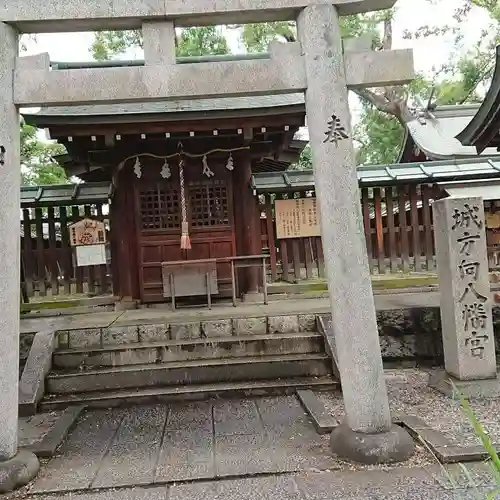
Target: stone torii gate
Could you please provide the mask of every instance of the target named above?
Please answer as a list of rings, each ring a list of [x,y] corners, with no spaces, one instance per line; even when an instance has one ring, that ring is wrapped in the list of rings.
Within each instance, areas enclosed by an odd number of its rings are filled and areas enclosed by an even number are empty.
[[[0,230],[3,234],[0,242],[0,492],[27,482],[37,471],[37,462],[33,455],[17,451],[18,397],[20,191],[19,106],[94,104],[152,100],[203,98],[305,92],[307,116],[312,148],[316,188],[320,209],[323,244],[326,261],[334,331],[347,418],[331,439],[332,449],[341,456],[366,462],[401,460],[412,454],[413,442],[402,429],[392,425],[383,373],[375,311],[363,231],[348,104],[348,88],[377,86],[406,83],[413,78],[413,57],[409,50],[372,52],[368,50],[344,50],[340,35],[339,16],[393,7],[395,0],[138,0],[50,0],[42,3],[29,0],[3,0],[0,6],[0,147]],[[49,55],[18,57],[19,33],[97,30],[143,28],[146,65],[139,67],[102,68],[50,71]],[[174,26],[192,26],[288,20],[297,19],[300,42],[271,45],[269,59],[175,65]]]

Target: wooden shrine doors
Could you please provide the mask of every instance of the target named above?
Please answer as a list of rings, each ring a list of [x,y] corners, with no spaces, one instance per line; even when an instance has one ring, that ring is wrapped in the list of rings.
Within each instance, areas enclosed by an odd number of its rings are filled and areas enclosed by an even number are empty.
[[[178,169],[176,165],[171,165],[171,177],[165,180],[160,176],[161,164],[143,168],[143,177],[134,180],[138,257],[139,284],[142,303],[164,301],[161,263],[168,261],[191,260],[236,256],[233,206],[232,173],[222,167],[212,166],[215,176],[209,179],[201,174],[201,165],[187,163],[185,170],[185,193],[191,250],[180,250],[181,230],[181,195]],[[231,281],[230,265],[226,263],[217,265],[219,289],[223,292],[230,289]]]

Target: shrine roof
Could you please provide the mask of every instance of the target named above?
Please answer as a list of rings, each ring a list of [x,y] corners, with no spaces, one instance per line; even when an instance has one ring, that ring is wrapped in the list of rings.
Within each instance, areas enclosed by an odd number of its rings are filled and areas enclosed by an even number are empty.
[[[437,161],[422,163],[416,163],[385,165],[370,165],[357,167],[357,175],[360,186],[365,187],[403,184],[434,183],[445,181],[450,181],[500,178],[500,156],[490,158],[479,158],[459,160]],[[314,190],[313,170],[293,171],[257,173],[252,176],[251,186],[257,193],[272,192]]]
[[[498,148],[500,145],[500,138],[499,134],[500,126],[500,46],[496,47],[496,56],[495,69],[490,86],[483,102],[472,119],[468,124],[455,138],[464,146],[473,147],[479,155],[488,148],[490,149],[493,147]]]
[[[93,183],[67,184],[61,185],[39,186],[23,186],[21,189],[21,207],[26,208],[38,206],[60,206],[79,205],[93,203],[107,203],[112,195],[111,183],[107,182],[97,182]]]
[[[161,115],[199,113],[206,115],[210,113],[225,114],[229,112],[237,113],[246,110],[255,114],[260,110],[269,110],[273,108],[291,108],[295,111],[305,112],[304,94],[269,95],[246,97],[218,98],[187,100],[131,103],[78,106],[55,106],[40,108],[35,111],[28,109],[20,111],[28,124],[43,126],[61,123],[106,122],[130,119],[137,121],[140,115],[142,121],[146,121],[155,116]]]
[[[455,137],[469,125],[480,108],[480,104],[468,104],[466,105],[453,105],[439,106],[433,110],[417,110],[413,119],[407,123],[407,140],[412,139],[416,147],[430,160],[441,160],[475,158],[479,155],[475,147],[464,145]],[[496,148],[487,148],[482,151],[483,156],[498,156],[499,153]]]

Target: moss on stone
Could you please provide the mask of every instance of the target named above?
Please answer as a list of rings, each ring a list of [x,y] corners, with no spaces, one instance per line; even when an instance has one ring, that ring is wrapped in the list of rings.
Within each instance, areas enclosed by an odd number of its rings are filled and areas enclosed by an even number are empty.
[[[20,307],[20,313],[25,314],[36,311],[43,310],[63,309],[77,307],[81,305],[80,301],[76,300],[61,300],[63,301],[40,302],[41,303],[21,304]]]

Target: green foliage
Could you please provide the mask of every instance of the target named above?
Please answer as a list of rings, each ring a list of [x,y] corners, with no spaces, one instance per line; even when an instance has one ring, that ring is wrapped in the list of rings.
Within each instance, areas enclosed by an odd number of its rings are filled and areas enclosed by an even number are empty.
[[[197,28],[187,28],[182,30],[176,52],[179,57],[184,57],[208,55],[222,55],[229,54],[230,50],[226,39],[218,28],[212,26]]]
[[[275,40],[292,41],[296,39],[296,27],[294,22],[275,22],[273,23],[265,23],[249,24],[243,25],[241,38],[246,50],[250,53],[268,52],[269,43]]]
[[[52,157],[53,155],[62,154],[66,151],[63,146],[59,144],[47,143],[40,141],[37,137],[37,129],[25,124],[21,124],[21,165],[24,167],[21,173],[23,185],[42,185],[61,184],[69,182],[66,176],[64,169],[58,165]]]
[[[194,27],[183,29],[179,38],[176,50],[177,56],[182,57],[209,55],[222,55],[231,53],[226,39],[219,28],[212,26],[205,27]],[[110,60],[125,53],[129,48],[143,48],[143,39],[141,30],[135,30],[133,31],[107,31],[95,33],[95,38],[90,50],[95,60]]]
[[[90,50],[95,60],[100,60],[100,61],[112,59],[114,56],[123,54],[125,52],[130,48],[137,47],[142,47],[142,34],[140,30],[135,30],[133,31],[104,31],[96,32],[94,40]]]
[[[357,151],[357,164],[390,164],[396,162],[400,152],[404,134],[404,129],[396,118],[383,113],[370,105],[364,105],[361,113],[359,122],[354,127],[353,134],[356,140],[360,145]]]
[[[301,154],[298,162],[290,166],[288,170],[307,170],[312,169],[312,165],[311,146],[308,144],[304,149]]]

